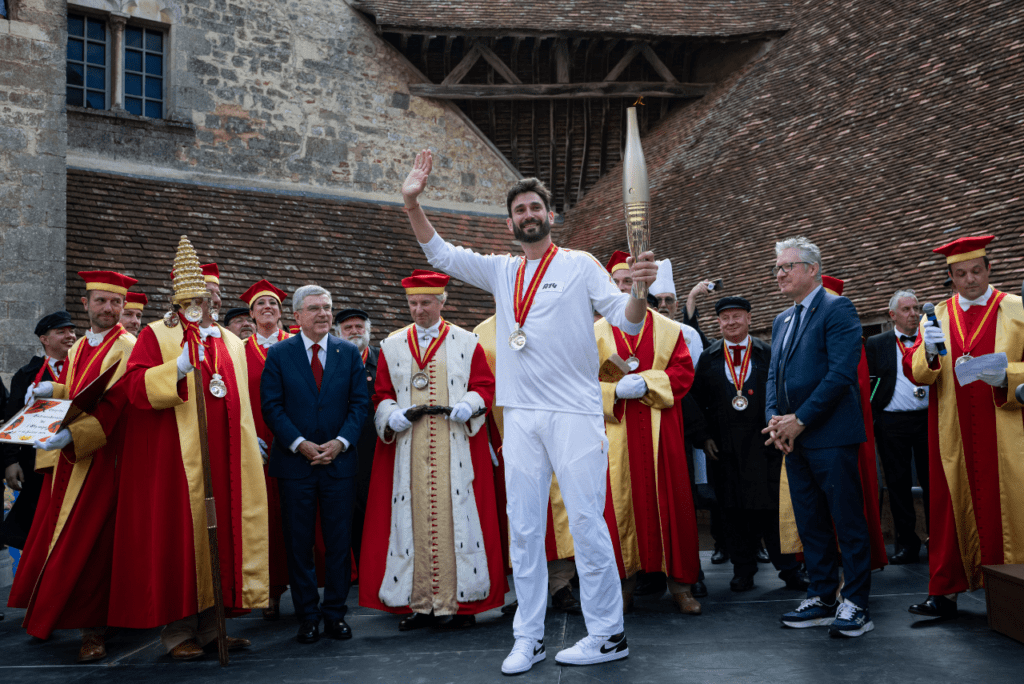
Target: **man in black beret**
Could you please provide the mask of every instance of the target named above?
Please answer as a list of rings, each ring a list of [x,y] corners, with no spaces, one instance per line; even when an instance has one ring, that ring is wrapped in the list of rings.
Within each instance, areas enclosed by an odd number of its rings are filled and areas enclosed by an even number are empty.
[[[11,384],[11,393],[1,422],[6,422],[25,406],[25,398],[30,385],[42,382],[56,382],[60,376],[69,351],[76,339],[75,326],[68,311],[59,311],[43,317],[33,330],[43,347],[44,355],[34,357],[14,374]],[[0,528],[0,545],[4,544],[23,550],[42,487],[43,475],[35,472],[35,449],[30,446],[3,444],[0,448],[0,460],[3,464],[6,485],[20,493],[14,505]]]
[[[377,437],[374,421],[374,410],[369,410],[357,445],[358,463],[355,506],[353,514],[352,547],[358,564],[373,460]],[[375,394],[374,386],[376,378],[379,349],[371,346],[371,322],[369,316],[365,311],[354,308],[340,310],[334,317],[335,335],[356,345],[360,352],[366,373],[367,387],[370,398]]]
[[[771,346],[749,335],[751,305],[743,297],[731,296],[718,299],[715,309],[723,339],[715,341],[706,349],[698,364],[691,393],[704,413],[711,436],[704,444],[715,475],[716,496],[724,514],[726,546],[735,571],[729,588],[737,592],[754,589],[753,575],[757,572],[757,554],[763,537],[771,560],[788,589],[805,591],[809,583],[795,556],[780,554],[779,517],[779,490],[782,454],[773,447],[765,446],[761,431],[766,425],[764,408]]]
[[[256,331],[256,325],[249,308],[241,307],[236,307],[228,310],[224,317],[223,325],[243,341],[254,334]]]

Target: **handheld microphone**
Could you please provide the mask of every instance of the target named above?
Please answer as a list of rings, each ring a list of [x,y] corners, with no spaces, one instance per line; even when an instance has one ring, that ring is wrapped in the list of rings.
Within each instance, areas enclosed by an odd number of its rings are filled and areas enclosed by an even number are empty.
[[[934,326],[941,328],[936,316],[934,305],[930,303],[923,304],[923,312]],[[944,342],[936,344],[939,356],[945,356],[947,352]]]

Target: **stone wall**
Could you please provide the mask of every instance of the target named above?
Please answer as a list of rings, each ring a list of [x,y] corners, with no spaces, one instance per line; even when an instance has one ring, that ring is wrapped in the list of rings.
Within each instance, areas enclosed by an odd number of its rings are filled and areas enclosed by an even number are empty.
[[[342,0],[74,0],[74,5],[169,27],[170,44],[167,84],[167,122],[156,122],[122,113],[69,109],[69,166],[207,183],[308,191],[354,198],[400,201],[400,187],[416,151],[427,146],[435,150],[435,170],[426,201],[462,210],[504,211],[504,190],[516,174],[462,116],[454,105],[409,97],[407,84],[421,78],[396,50],[376,36],[366,20]]]
[[[63,307],[65,291],[65,244],[66,128],[63,114],[65,93],[65,3],[61,0],[17,0],[15,20],[0,19],[0,373],[9,374],[25,363],[40,348],[32,331],[40,316]]]

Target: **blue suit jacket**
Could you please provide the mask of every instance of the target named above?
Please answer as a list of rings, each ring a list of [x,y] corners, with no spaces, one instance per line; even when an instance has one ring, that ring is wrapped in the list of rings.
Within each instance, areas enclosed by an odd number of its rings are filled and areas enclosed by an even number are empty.
[[[261,380],[260,393],[263,418],[275,437],[269,461],[269,475],[276,477],[294,479],[308,477],[312,468],[305,456],[290,451],[289,446],[300,436],[317,444],[321,444],[338,437],[344,437],[351,446],[328,465],[320,467],[336,478],[355,477],[357,470],[357,445],[370,401],[361,357],[355,345],[328,334],[327,355],[320,391],[318,392],[301,335],[296,335],[270,346]]]
[[[858,444],[866,440],[862,411],[859,399],[858,368],[862,352],[861,334],[862,330],[855,307],[847,298],[830,294],[821,288],[802,316],[804,320],[802,328],[790,344],[783,360],[782,343],[796,310],[794,305],[780,314],[773,323],[771,360],[766,391],[766,418],[793,413],[807,426],[796,442],[808,448],[822,448]]]

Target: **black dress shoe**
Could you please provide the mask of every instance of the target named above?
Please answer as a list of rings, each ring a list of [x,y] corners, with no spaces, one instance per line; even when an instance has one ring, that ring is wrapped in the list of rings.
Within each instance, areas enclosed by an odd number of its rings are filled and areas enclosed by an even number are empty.
[[[779,578],[783,580],[787,589],[806,592],[810,585],[810,581],[806,571],[803,567],[779,573]]]
[[[763,547],[757,552],[756,556],[757,562],[762,563],[771,563],[770,557],[767,550]]]
[[[723,549],[716,547],[711,557],[711,564],[716,565],[723,564],[729,561],[729,554]]]
[[[910,613],[923,616],[935,618],[953,618],[957,617],[958,613],[957,603],[943,596],[935,596],[929,595],[925,602],[917,604],[911,605],[908,609]]]
[[[308,644],[317,642],[320,638],[319,625],[319,620],[304,620],[300,625],[296,638],[299,642]]]
[[[665,593],[667,586],[666,574],[659,572],[645,572],[640,577],[637,582],[634,592],[635,596],[644,596],[651,595],[660,597]]]
[[[344,640],[352,638],[352,630],[343,618],[337,619],[325,619],[324,624],[324,635],[333,639]]]
[[[398,626],[399,631],[410,631],[436,625],[439,619],[432,613],[428,614],[417,613],[413,613],[401,620]]]
[[[910,564],[919,562],[920,556],[919,551],[915,552],[911,552],[905,547],[894,553],[889,559],[890,564],[895,565]]]
[[[452,631],[466,629],[473,627],[476,623],[475,615],[456,614],[447,621],[439,625],[440,629],[448,631]]]
[[[580,601],[572,594],[571,588],[567,585],[555,593],[552,597],[551,602],[553,608],[574,615],[582,615],[582,610]]]
[[[735,592],[744,592],[752,590],[755,588],[753,577],[747,576],[734,576],[730,582],[730,589]]]
[[[708,590],[703,580],[699,580],[691,585],[691,592],[694,598],[703,598],[708,596]]]
[[[518,608],[518,601],[516,600],[506,605],[501,608],[501,613],[504,615],[514,615]]]

